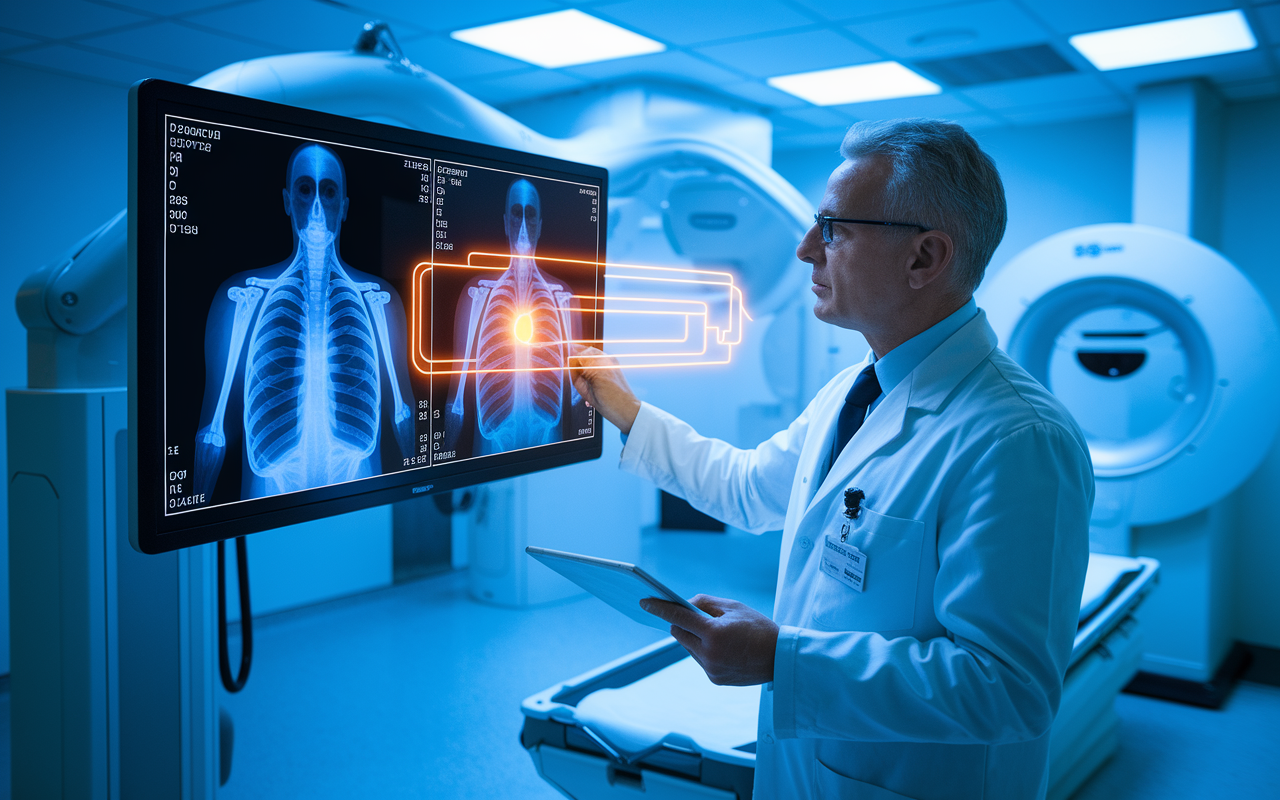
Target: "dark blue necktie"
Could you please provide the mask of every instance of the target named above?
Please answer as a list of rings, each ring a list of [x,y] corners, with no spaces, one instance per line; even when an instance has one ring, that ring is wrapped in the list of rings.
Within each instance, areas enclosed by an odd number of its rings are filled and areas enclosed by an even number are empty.
[[[844,448],[863,423],[869,406],[881,393],[881,388],[876,375],[873,364],[867,366],[857,377],[848,393],[843,407],[838,417],[836,435],[833,441],[829,464],[833,465]]]

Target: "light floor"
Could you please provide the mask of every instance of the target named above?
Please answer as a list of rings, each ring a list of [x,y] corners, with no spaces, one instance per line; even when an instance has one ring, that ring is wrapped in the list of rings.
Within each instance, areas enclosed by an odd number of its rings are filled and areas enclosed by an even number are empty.
[[[255,661],[247,688],[239,695],[221,697],[235,721],[235,753],[231,778],[220,798],[466,798],[561,798],[537,774],[518,741],[521,699],[663,637],[659,631],[633,623],[590,597],[533,609],[511,610],[476,604],[466,596],[466,573],[452,573],[357,597],[261,619],[255,627]],[[1082,800],[1119,800],[1280,796],[1280,688],[1245,683],[1239,685],[1223,711],[1210,711],[1127,695],[1118,698],[1122,742],[1120,750],[1076,796]],[[777,539],[725,535],[660,533],[645,537],[643,564],[682,593],[704,592],[735,597],[768,612],[772,593],[772,571],[758,567],[776,558]],[[0,789],[7,797],[10,741],[8,692],[0,692]]]

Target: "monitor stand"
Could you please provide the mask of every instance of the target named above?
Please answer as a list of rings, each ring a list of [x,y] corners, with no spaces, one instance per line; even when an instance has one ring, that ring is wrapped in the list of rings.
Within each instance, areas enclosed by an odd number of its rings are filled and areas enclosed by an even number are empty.
[[[218,719],[215,704],[216,654],[214,546],[210,545],[152,556],[138,554],[128,542],[128,482],[127,393],[122,387],[66,390],[16,389],[7,390],[11,627],[12,792],[15,797],[138,798],[213,800],[219,783]]]

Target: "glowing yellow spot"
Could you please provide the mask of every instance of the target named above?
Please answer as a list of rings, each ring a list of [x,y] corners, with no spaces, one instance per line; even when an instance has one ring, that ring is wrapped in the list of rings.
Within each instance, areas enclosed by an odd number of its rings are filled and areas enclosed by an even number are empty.
[[[518,316],[515,321],[514,332],[515,339],[527,344],[532,340],[533,328],[530,313],[525,313]]]

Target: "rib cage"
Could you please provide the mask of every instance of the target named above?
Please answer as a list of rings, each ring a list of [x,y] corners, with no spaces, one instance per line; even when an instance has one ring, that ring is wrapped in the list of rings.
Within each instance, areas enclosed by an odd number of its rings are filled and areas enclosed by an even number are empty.
[[[248,461],[254,473],[282,481],[282,489],[300,489],[349,479],[377,446],[380,402],[379,359],[372,321],[357,288],[332,257],[316,254],[322,262],[318,269],[304,270],[308,258],[300,256],[270,288],[251,338],[246,369],[244,423]]]
[[[541,443],[547,431],[560,423],[562,412],[563,370],[566,360],[565,343],[567,339],[550,286],[530,259],[516,259],[494,285],[484,309],[478,332],[477,418],[479,430],[485,438],[502,442],[504,449]],[[530,313],[532,335],[528,344],[518,341],[514,335],[515,319],[522,313]]]

